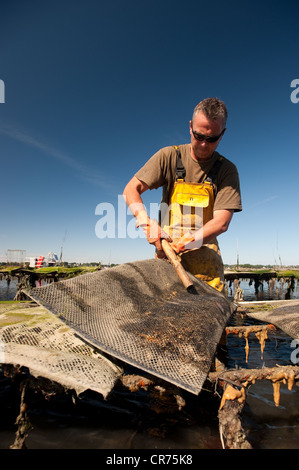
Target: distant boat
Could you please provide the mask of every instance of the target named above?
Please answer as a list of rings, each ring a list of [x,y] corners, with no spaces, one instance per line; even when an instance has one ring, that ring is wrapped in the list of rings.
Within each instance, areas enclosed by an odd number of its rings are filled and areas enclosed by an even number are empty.
[[[47,267],[59,265],[61,263],[60,262],[56,253],[51,252],[50,251],[46,257],[40,254],[39,258],[34,257],[30,257],[29,260],[29,266],[35,268]]]
[[[39,260],[37,261],[35,266],[36,268],[40,268],[44,265],[43,264],[45,257],[43,256],[41,256],[37,259]]]

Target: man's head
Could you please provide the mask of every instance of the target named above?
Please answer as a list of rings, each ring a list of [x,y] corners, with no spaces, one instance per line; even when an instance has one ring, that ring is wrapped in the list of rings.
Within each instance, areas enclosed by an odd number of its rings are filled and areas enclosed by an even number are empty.
[[[193,113],[192,122],[198,113],[198,112],[202,112],[209,120],[214,121],[219,120],[217,119],[222,119],[223,123],[223,128],[225,128],[226,123],[228,114],[227,109],[225,103],[217,98],[207,98],[200,102],[195,108]]]
[[[224,133],[227,117],[227,109],[224,103],[217,98],[207,98],[199,103],[195,108],[193,114],[192,121],[190,121],[191,149],[191,153],[192,157],[199,161],[208,160],[216,149],[219,144]]]

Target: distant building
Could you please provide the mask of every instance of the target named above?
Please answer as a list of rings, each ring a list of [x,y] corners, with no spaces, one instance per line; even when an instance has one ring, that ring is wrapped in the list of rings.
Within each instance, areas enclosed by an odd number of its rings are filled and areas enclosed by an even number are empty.
[[[37,258],[38,257],[29,257],[29,267],[36,268],[47,267],[59,265],[60,263],[59,259],[56,253],[51,252],[50,251],[46,257],[42,255]]]

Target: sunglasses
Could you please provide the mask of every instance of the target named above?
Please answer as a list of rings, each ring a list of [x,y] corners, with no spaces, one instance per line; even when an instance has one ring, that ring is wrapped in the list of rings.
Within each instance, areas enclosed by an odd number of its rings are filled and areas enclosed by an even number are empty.
[[[203,134],[197,132],[193,130],[193,127],[190,128],[192,128],[192,132],[195,139],[200,142],[205,141],[208,143],[213,143],[220,139],[220,138],[224,133],[226,129],[224,128],[222,132],[217,136],[207,136]]]

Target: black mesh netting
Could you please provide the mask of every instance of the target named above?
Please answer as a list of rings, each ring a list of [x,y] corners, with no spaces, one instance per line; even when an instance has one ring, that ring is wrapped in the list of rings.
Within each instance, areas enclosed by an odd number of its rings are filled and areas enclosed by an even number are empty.
[[[281,306],[279,305],[271,310],[267,311],[260,310],[262,311],[253,312],[249,311],[248,315],[253,318],[265,322],[274,324],[276,326],[293,338],[299,338],[299,300],[291,301],[293,300],[286,300]]]
[[[154,259],[125,264],[112,268],[104,269],[94,273],[32,289],[29,295],[49,310],[56,314],[83,338],[97,348],[117,358],[198,395],[210,369],[217,346],[228,319],[235,307],[220,293],[203,282],[191,276],[194,283],[194,292],[190,293],[183,287],[173,267],[167,261]]]

